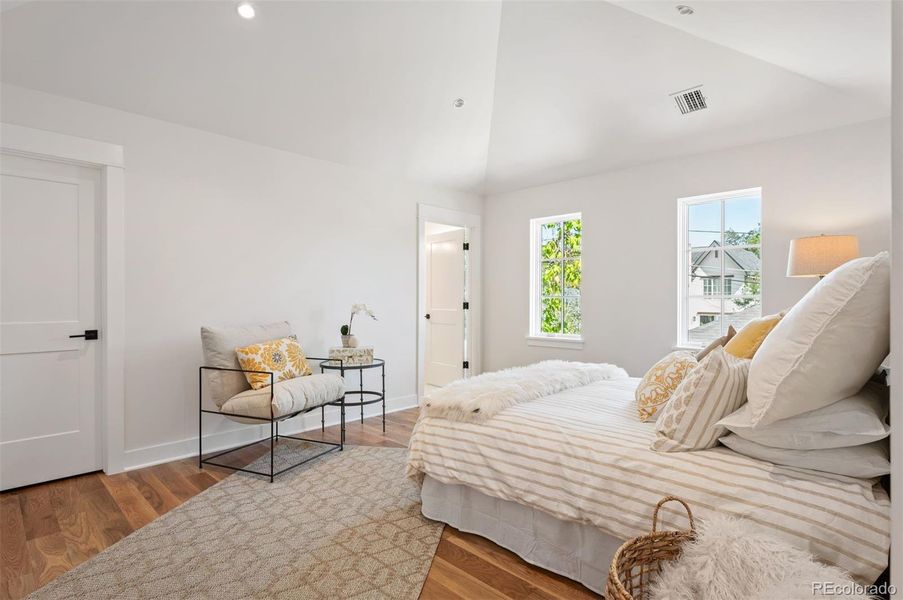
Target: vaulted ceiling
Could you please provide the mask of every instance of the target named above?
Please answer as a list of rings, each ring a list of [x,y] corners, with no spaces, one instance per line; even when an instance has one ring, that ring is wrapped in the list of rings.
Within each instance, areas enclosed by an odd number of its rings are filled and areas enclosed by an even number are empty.
[[[258,17],[248,22],[237,16],[234,2],[17,1],[0,3],[0,80],[10,83],[154,117],[310,156],[448,187],[482,193],[504,191],[680,155],[710,151],[879,118],[889,114],[890,42],[889,1],[802,1],[688,0],[695,14],[679,15],[673,2],[648,1],[582,2],[256,2]],[[710,108],[682,116],[669,93],[702,84]]]

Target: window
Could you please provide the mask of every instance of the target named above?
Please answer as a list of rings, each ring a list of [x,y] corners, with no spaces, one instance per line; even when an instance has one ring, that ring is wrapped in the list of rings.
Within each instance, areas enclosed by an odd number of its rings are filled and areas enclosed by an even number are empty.
[[[531,220],[531,313],[530,336],[540,338],[554,338],[564,341],[579,341],[581,337],[582,321],[581,317],[582,241],[582,222],[580,213],[570,214]]]
[[[680,278],[678,303],[680,307],[678,341],[681,346],[702,347],[723,334],[731,324],[738,330],[745,324],[761,315],[761,188],[679,199],[680,229],[679,234]]]

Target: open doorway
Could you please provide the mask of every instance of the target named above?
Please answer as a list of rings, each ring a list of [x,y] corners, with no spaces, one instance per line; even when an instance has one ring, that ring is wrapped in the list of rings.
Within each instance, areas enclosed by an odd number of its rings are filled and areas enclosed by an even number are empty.
[[[479,372],[478,340],[479,332],[479,257],[476,239],[479,235],[479,216],[421,205],[418,236],[419,249],[418,354],[418,393],[421,398],[452,382]]]

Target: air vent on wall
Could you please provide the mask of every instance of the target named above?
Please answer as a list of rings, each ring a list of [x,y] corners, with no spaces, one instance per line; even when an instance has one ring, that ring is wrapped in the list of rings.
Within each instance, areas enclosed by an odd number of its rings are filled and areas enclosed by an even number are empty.
[[[677,106],[682,114],[687,114],[708,108],[707,107],[707,100],[702,91],[702,85],[691,88],[670,94],[675,101]]]

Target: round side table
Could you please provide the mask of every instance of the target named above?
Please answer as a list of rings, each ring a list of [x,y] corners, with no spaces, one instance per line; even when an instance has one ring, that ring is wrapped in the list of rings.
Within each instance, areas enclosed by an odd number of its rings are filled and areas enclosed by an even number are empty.
[[[375,357],[371,363],[363,364],[348,364],[338,360],[324,360],[319,363],[322,374],[328,370],[339,371],[343,379],[348,371],[359,371],[359,390],[346,390],[345,394],[342,399],[329,404],[339,406],[342,413],[342,421],[341,439],[343,444],[345,440],[344,416],[346,407],[360,407],[360,418],[362,424],[364,419],[364,406],[382,402],[382,429],[385,434],[385,361]],[[369,369],[380,369],[381,375],[381,391],[364,390],[363,373]],[[321,406],[321,430],[325,430],[325,409]],[[355,395],[359,398],[357,402],[347,402],[347,395]]]

